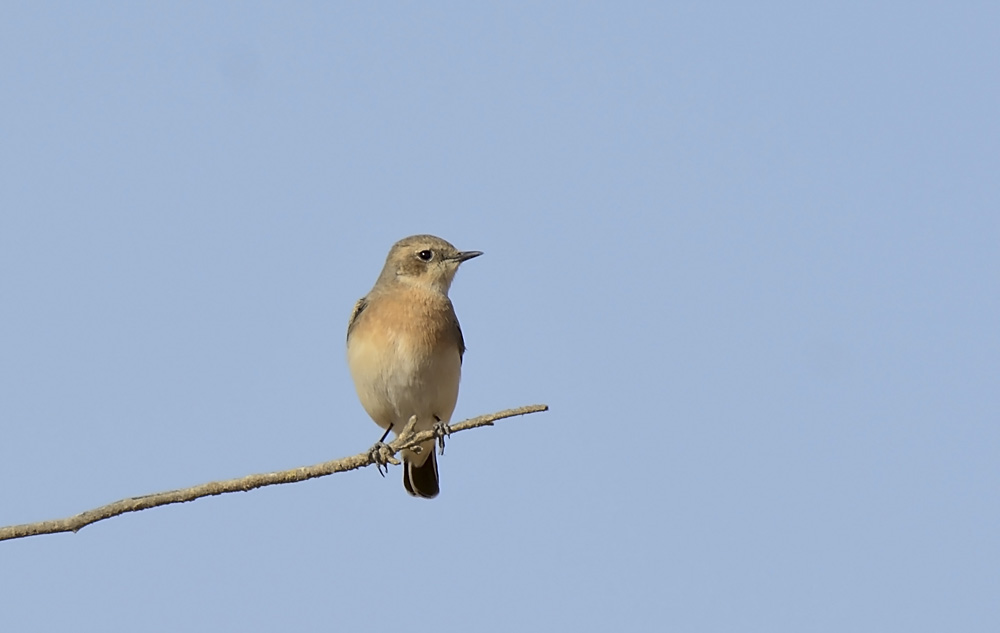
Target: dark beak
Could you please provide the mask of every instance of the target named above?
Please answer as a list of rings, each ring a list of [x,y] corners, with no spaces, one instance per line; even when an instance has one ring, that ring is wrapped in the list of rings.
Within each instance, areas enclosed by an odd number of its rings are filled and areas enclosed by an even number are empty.
[[[483,254],[481,251],[464,251],[458,253],[454,258],[460,263],[479,256]]]

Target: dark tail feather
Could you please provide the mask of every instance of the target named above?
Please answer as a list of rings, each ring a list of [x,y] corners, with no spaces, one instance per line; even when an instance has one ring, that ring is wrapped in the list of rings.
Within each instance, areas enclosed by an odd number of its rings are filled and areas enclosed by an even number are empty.
[[[431,445],[429,455],[423,465],[417,466],[409,462],[404,462],[403,475],[403,483],[406,490],[410,495],[428,499],[436,497],[440,493],[437,462],[434,447]]]

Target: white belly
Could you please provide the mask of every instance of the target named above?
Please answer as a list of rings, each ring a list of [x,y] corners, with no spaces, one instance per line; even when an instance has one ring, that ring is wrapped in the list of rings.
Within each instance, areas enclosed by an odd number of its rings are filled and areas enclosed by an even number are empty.
[[[438,420],[449,422],[457,400],[461,369],[461,359],[457,348],[441,349],[430,355],[425,349],[416,349],[401,337],[395,339],[391,345],[372,346],[358,341],[352,341],[348,348],[348,364],[362,405],[379,426],[399,432],[413,414],[418,417],[417,430],[429,429]]]

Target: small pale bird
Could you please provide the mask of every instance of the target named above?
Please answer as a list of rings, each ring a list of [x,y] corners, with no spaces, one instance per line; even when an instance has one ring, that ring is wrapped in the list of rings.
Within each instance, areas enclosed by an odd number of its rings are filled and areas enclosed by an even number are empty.
[[[459,251],[449,242],[431,235],[416,235],[399,240],[390,250],[383,269],[371,291],[356,303],[348,326],[347,341],[347,361],[361,404],[374,421],[387,432],[400,433],[413,415],[418,417],[413,431],[428,430],[449,422],[456,405],[465,343],[448,291],[460,264],[483,253],[476,251]],[[416,497],[434,498],[440,491],[435,445],[433,440],[423,443],[419,453],[409,450],[402,451],[403,483],[407,492]]]

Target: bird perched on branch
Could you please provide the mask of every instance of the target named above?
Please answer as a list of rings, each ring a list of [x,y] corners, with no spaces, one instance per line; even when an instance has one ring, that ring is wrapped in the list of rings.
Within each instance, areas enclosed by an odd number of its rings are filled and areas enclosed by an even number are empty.
[[[374,421],[386,431],[376,448],[390,431],[399,434],[413,415],[417,417],[414,432],[432,429],[444,434],[456,405],[465,343],[448,291],[460,264],[483,253],[476,251],[459,251],[449,242],[431,235],[417,235],[401,239],[390,250],[383,269],[371,291],[356,303],[348,326],[347,357],[350,370],[361,404]],[[402,451],[404,488],[414,497],[433,498],[440,492],[438,468],[433,439],[420,445],[420,452],[410,449]]]

